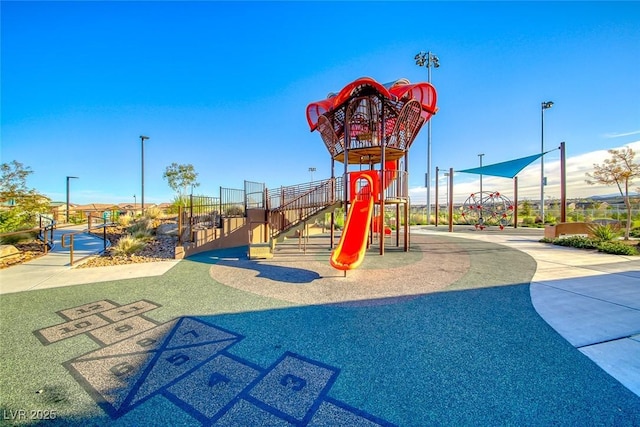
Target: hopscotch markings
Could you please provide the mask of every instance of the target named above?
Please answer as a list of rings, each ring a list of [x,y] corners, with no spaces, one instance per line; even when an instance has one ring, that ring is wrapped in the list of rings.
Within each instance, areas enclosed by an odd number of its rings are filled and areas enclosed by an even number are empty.
[[[180,406],[186,406],[193,411],[197,411],[202,421],[212,421],[226,407],[250,384],[262,374],[260,368],[251,366],[226,355],[220,354],[189,376],[166,389],[166,396]],[[198,396],[198,399],[193,399],[193,396]]]
[[[216,356],[219,352],[229,347],[237,342],[237,340],[226,341],[173,350],[165,350],[158,358],[131,401],[131,405],[135,405],[177,380],[187,375],[199,367],[205,362]]]
[[[241,336],[192,318],[184,317],[179,319],[178,324],[174,329],[174,332],[166,345],[167,349],[179,348],[185,346],[189,346],[233,339],[237,340]]]
[[[104,326],[110,323],[109,321],[95,314],[84,317],[68,321],[68,322],[35,331],[33,332],[44,345],[48,345],[59,341],[65,339],[79,335]]]
[[[118,418],[157,394],[162,395],[205,425],[254,425],[299,426],[347,425],[358,427],[394,425],[327,396],[339,373],[339,369],[287,351],[270,367],[266,369],[228,353],[229,348],[245,337],[191,317],[179,318],[160,324],[142,315],[161,306],[150,301],[142,300],[122,306],[110,300],[101,300],[56,312],[66,322],[34,331],[37,338],[45,345],[84,334],[102,347],[68,361],[62,364],[111,418]]]
[[[152,302],[144,300],[122,306],[108,300],[100,300],[80,306],[63,310],[56,313],[67,321],[64,323],[34,331],[34,335],[40,340],[43,345],[48,345],[69,338],[86,333],[116,322],[139,315],[159,307],[160,306]],[[155,326],[155,322],[148,327]]]
[[[109,415],[116,418],[189,374],[224,350],[239,341],[243,337],[190,318],[180,318],[126,339],[117,343],[81,356],[66,363],[65,366],[92,395],[99,397],[98,401]]]
[[[177,323],[178,319],[162,324],[130,338],[75,358],[74,360],[78,360],[95,359],[133,353],[148,352],[153,351],[161,347],[168,338],[169,333]]]
[[[101,315],[113,322],[116,322],[130,317],[139,315],[154,309],[160,307],[154,303],[144,300],[140,300],[140,301],[119,307],[106,311],[102,312]]]
[[[95,314],[115,308],[120,306],[112,301],[106,300],[100,300],[102,301],[97,301],[80,306],[69,309],[62,310],[56,313],[66,320],[72,320],[88,316],[88,315]]]
[[[324,396],[339,374],[337,369],[303,357],[287,351],[283,356],[251,389],[248,394],[252,399],[265,404],[277,412],[301,422],[311,416],[314,404]]]
[[[88,334],[103,345],[110,345],[153,328],[157,326],[157,324],[141,316],[136,316],[114,323],[102,327],[89,332]]]
[[[132,354],[108,358],[65,362],[65,366],[103,408],[109,414],[117,414],[131,391],[138,382],[154,358],[154,352]]]

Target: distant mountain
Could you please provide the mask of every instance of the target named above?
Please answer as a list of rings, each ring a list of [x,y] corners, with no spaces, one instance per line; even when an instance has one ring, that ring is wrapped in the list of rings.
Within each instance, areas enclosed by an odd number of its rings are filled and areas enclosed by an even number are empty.
[[[615,199],[622,198],[622,196],[618,193],[610,193],[612,194],[590,196],[588,199],[598,200]],[[634,192],[630,192],[629,195],[631,197],[636,197],[640,196],[640,193]]]

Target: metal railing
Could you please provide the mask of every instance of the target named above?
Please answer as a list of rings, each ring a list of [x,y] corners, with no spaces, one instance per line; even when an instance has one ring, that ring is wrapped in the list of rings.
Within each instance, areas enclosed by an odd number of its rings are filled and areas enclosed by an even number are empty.
[[[220,215],[221,203],[219,197],[191,196],[189,200],[189,206],[180,206],[178,216],[178,244],[193,240],[193,233],[196,228],[213,228],[220,227],[222,220]],[[185,234],[188,230],[188,235]]]
[[[49,249],[53,246],[53,232],[56,227],[56,223],[53,218],[45,215],[39,215],[39,229],[37,237],[40,240],[44,243],[45,254],[47,254]]]
[[[267,190],[267,198],[269,213],[269,221],[270,233],[272,238],[296,226],[312,217],[328,207],[340,201],[343,190],[343,179],[339,177],[326,180],[307,183],[294,186],[285,187],[272,191]]]

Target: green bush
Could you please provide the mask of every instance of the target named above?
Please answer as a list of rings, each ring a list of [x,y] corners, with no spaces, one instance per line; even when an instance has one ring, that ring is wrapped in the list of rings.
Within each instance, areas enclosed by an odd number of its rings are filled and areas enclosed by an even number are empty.
[[[144,248],[146,244],[143,240],[136,238],[132,236],[125,236],[120,238],[115,246],[112,247],[112,251],[113,255],[120,256],[128,256],[136,253],[140,251]]]
[[[528,217],[524,217],[522,220],[522,225],[525,226],[533,226],[534,224],[534,218],[529,216]]]
[[[601,242],[598,246],[598,251],[605,253],[619,255],[636,255],[640,254],[638,250],[637,246],[633,246],[617,241],[611,242]]]
[[[558,238],[553,240],[553,244],[561,246],[571,247],[583,249],[597,249],[598,247],[597,242],[590,238],[585,236],[573,236]]]
[[[0,239],[0,243],[3,244],[11,245],[24,242],[28,242],[32,241],[36,239],[36,233],[29,233],[25,232],[25,233],[16,234],[5,236]]]

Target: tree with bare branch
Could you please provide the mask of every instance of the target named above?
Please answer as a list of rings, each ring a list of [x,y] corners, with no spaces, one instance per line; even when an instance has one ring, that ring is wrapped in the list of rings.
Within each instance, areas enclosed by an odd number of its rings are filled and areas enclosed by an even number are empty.
[[[594,172],[586,174],[589,179],[586,180],[587,184],[593,185],[597,184],[612,185],[616,185],[622,197],[623,197],[627,212],[626,225],[624,239],[629,240],[631,225],[631,203],[629,193],[629,188],[634,178],[640,177],[640,163],[635,162],[635,152],[629,147],[625,147],[619,150],[615,149],[608,150],[611,158],[605,159],[603,164],[594,164]]]

